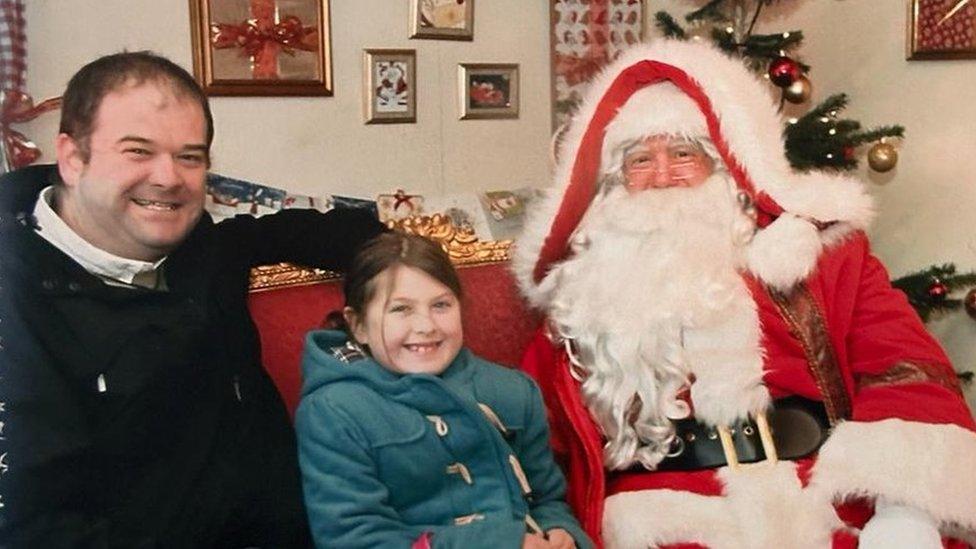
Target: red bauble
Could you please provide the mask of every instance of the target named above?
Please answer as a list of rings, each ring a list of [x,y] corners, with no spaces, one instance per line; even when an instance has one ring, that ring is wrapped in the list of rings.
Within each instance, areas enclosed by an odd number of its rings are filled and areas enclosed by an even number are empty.
[[[940,281],[935,281],[927,289],[928,296],[935,302],[941,302],[947,297],[949,290],[947,286]]]
[[[843,156],[845,160],[854,160],[856,152],[854,146],[847,146],[843,148]]]
[[[777,86],[783,88],[787,87],[794,83],[802,74],[799,64],[791,58],[784,56],[780,56],[772,60],[769,66],[768,73],[771,81]]]

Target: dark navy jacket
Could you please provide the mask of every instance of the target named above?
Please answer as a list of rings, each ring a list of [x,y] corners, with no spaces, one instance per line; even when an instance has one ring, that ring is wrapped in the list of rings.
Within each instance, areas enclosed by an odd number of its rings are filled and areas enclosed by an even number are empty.
[[[303,547],[309,544],[292,428],[280,397],[260,362],[259,339],[246,305],[250,267],[285,261],[332,269],[344,267],[361,241],[381,231],[381,225],[366,214],[348,210],[323,213],[291,210],[257,219],[242,216],[215,225],[206,213],[185,243],[163,263],[168,292],[106,286],[34,232],[33,207],[39,191],[56,177],[53,166],[38,166],[5,175],[0,181],[0,379],[3,469],[0,473],[0,545],[14,547]]]

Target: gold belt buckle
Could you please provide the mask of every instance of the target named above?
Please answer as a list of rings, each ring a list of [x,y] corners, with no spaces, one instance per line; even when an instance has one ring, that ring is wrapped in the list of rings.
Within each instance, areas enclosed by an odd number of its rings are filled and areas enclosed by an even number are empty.
[[[761,442],[766,458],[763,462],[758,462],[754,465],[767,462],[774,466],[779,460],[765,410],[758,413],[755,418],[760,437]],[[736,449],[735,449],[730,429],[727,425],[717,426],[717,431],[719,436],[727,463],[730,469],[734,471],[743,466],[739,461]]]

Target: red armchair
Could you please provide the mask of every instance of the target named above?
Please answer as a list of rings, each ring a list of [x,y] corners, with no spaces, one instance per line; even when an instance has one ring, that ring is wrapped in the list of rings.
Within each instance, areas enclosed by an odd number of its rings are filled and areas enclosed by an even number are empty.
[[[301,378],[300,360],[305,333],[320,327],[327,313],[343,307],[341,280],[334,279],[307,284],[309,276],[292,276],[294,283],[277,283],[270,289],[253,289],[249,299],[249,306],[260,335],[262,347],[262,361],[281,393],[292,416],[300,398]],[[524,350],[540,322],[540,317],[529,310],[519,294],[506,260],[458,267],[463,291],[463,316],[465,344],[476,354],[494,362],[513,367],[518,365]],[[252,277],[252,287],[261,285],[254,282],[258,275]]]

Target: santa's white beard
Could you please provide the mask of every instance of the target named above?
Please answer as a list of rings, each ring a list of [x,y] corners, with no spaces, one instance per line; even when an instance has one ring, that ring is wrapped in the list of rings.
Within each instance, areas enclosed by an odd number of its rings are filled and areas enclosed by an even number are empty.
[[[684,331],[722,323],[742,294],[743,283],[737,269],[741,262],[741,249],[752,233],[752,224],[739,210],[729,178],[720,172],[698,187],[649,190],[630,196],[620,184],[595,200],[573,239],[574,255],[555,268],[556,284],[548,315],[565,337],[574,339],[579,359],[588,375],[582,386],[583,399],[608,441],[605,451],[605,467],[619,470],[638,463],[652,469],[668,454],[674,434],[672,419],[688,417],[688,406],[676,396],[687,384],[691,370],[682,343]]]

